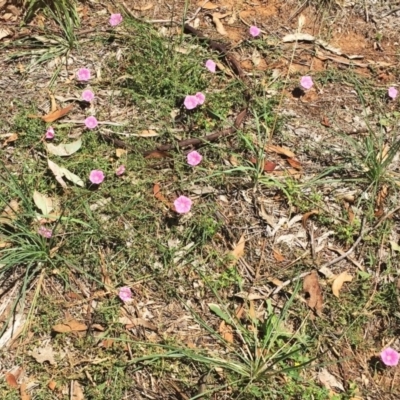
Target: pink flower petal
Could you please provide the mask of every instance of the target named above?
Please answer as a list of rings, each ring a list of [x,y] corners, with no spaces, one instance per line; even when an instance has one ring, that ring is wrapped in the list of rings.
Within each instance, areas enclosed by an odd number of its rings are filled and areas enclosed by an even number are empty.
[[[260,35],[261,31],[258,27],[254,26],[251,26],[249,30],[250,35],[254,37],[256,37],[256,36]]]
[[[216,71],[216,63],[212,60],[210,59],[206,61],[205,66],[210,72],[215,73]]]
[[[393,100],[397,97],[398,93],[398,90],[394,87],[389,87],[388,92],[388,96]]]
[[[40,226],[38,230],[38,234],[42,236],[43,237],[47,238],[51,238],[52,236],[52,230],[47,228],[44,226]]]
[[[103,171],[99,170],[92,170],[90,173],[89,178],[90,182],[94,184],[101,184],[104,180],[105,176]]]
[[[91,77],[91,73],[89,69],[85,68],[80,68],[77,72],[77,79],[80,81],[88,81]]]
[[[202,105],[205,101],[205,95],[201,92],[197,92],[195,96],[197,99],[197,103],[198,105]]]
[[[131,299],[132,297],[132,293],[130,288],[128,287],[121,287],[118,295],[121,300],[125,302]]]
[[[393,349],[389,347],[389,348],[384,349],[381,353],[381,358],[383,363],[388,366],[395,366],[397,365],[399,361],[400,355],[398,352]]]
[[[196,151],[191,151],[191,152],[187,154],[187,161],[189,165],[194,166],[199,165],[202,160],[202,155]]]
[[[126,169],[124,165],[120,165],[117,169],[116,171],[116,175],[119,176],[123,174],[124,174],[124,173]]]
[[[91,90],[87,89],[82,92],[82,99],[85,101],[89,102],[93,101],[94,97],[94,93]]]
[[[314,84],[312,78],[309,76],[303,76],[300,81],[300,85],[305,89],[307,90],[311,88],[313,85]]]
[[[111,14],[109,21],[109,22],[111,26],[115,26],[119,25],[122,21],[123,19],[121,15],[122,14],[116,13],[118,14]]]
[[[174,202],[175,209],[177,213],[179,213],[184,214],[182,213],[187,213],[190,211],[192,204],[192,203],[191,199],[185,196],[179,196]]]
[[[89,129],[93,129],[97,127],[98,123],[97,119],[93,116],[90,116],[85,119],[85,126]]]
[[[186,109],[191,110],[197,107],[198,103],[198,100],[196,96],[191,95],[187,95],[185,98],[184,103],[184,107],[185,105]]]
[[[53,139],[55,135],[54,129],[50,126],[47,130],[45,136],[46,139]]]

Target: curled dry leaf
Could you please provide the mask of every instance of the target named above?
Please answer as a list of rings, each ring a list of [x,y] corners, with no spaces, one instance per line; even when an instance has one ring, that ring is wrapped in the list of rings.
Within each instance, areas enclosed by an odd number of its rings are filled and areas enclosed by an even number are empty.
[[[318,275],[316,271],[312,271],[309,275],[306,276],[303,282],[303,288],[304,292],[308,293],[309,297],[307,301],[308,306],[316,312],[316,314],[320,316],[322,311],[323,305],[323,298],[321,288],[319,282]]]
[[[351,282],[353,278],[347,271],[344,271],[335,278],[332,285],[332,290],[333,294],[337,297],[339,297],[339,293],[345,281],[346,282]]]
[[[18,138],[18,134],[16,133],[11,133],[13,134],[9,134],[9,135],[3,143],[1,147],[4,147],[9,143],[16,141]]]
[[[306,225],[309,218],[313,215],[318,215],[319,213],[319,211],[317,210],[313,210],[303,215],[302,220],[301,218],[302,222],[303,228],[306,229]]]
[[[266,145],[265,148],[266,151],[274,152],[278,154],[283,155],[289,158],[295,158],[295,154],[290,150],[288,148],[279,146],[271,145]]]
[[[222,15],[218,13],[217,14],[213,14],[212,18],[213,22],[215,25],[218,33],[225,36],[227,33],[221,21],[219,20],[224,16],[220,16]]]
[[[41,117],[41,118],[43,121],[48,123],[53,122],[61,118],[67,114],[72,110],[73,106],[73,104],[70,104],[70,105],[66,107],[59,110],[57,110],[46,115]]]
[[[301,163],[297,160],[292,158],[288,158],[287,161],[290,165],[292,167],[298,170],[301,170],[302,168],[302,167]]]

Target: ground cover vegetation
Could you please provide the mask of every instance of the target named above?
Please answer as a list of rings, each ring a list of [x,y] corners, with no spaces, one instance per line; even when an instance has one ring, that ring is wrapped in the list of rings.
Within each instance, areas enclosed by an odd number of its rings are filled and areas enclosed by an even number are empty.
[[[2,399],[380,399],[398,398],[399,327],[399,250],[398,199],[400,146],[398,10],[391,2],[279,1],[260,2],[202,1],[84,3],[59,0],[44,3],[34,0],[22,4],[0,1],[0,65],[4,107],[0,108],[0,350],[0,395]]]

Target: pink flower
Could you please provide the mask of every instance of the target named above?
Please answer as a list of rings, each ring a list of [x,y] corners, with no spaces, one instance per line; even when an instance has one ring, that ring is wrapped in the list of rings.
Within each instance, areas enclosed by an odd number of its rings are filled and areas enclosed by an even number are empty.
[[[122,14],[116,13],[118,14],[111,14],[109,21],[109,22],[111,26],[115,26],[119,25],[122,21],[123,19],[121,15]]]
[[[185,98],[184,103],[184,107],[185,105],[186,109],[191,110],[197,107],[198,103],[198,100],[196,96],[191,95],[187,95]]]
[[[189,165],[194,166],[198,165],[202,160],[202,155],[196,151],[192,151],[187,154],[187,161]]]
[[[185,196],[179,196],[174,202],[175,209],[177,213],[179,213],[184,214],[182,213],[187,213],[190,211],[192,204],[192,203],[191,199]]]
[[[305,89],[307,90],[311,88],[313,85],[314,84],[312,78],[309,76],[303,76],[300,81],[300,85]]]
[[[45,136],[46,139],[53,139],[55,135],[55,133],[53,127],[49,126],[47,130]]]
[[[94,184],[101,184],[104,180],[105,176],[102,170],[92,170],[90,173],[89,178],[90,182]]]
[[[195,96],[197,100],[197,104],[200,105],[202,105],[204,103],[205,99],[205,95],[201,92],[197,92]]]
[[[381,358],[383,363],[387,366],[395,366],[397,365],[399,361],[400,355],[398,352],[391,348],[385,348],[381,353]]]
[[[47,228],[44,226],[40,226],[38,230],[38,234],[42,236],[43,237],[47,238],[51,238],[52,236],[52,230]]]
[[[85,119],[85,126],[89,129],[93,129],[97,127],[98,123],[97,119],[93,116],[90,116]]]
[[[93,101],[94,97],[94,93],[91,90],[87,89],[82,92],[82,99],[85,101],[89,102]]]
[[[261,31],[258,27],[254,26],[251,26],[249,30],[250,35],[254,37],[256,37],[256,36],[260,35]]]
[[[398,93],[398,90],[394,87],[389,87],[388,92],[388,96],[393,100],[397,97]]]
[[[77,72],[77,79],[80,81],[88,81],[91,77],[91,73],[89,69],[85,68],[80,68]]]
[[[212,60],[210,59],[206,61],[205,66],[210,72],[215,73],[216,71],[216,63]]]
[[[118,295],[121,300],[125,302],[131,299],[132,297],[132,293],[130,288],[128,287],[122,287],[119,289],[119,293]]]
[[[124,173],[126,169],[124,165],[120,165],[117,169],[116,171],[116,175],[119,176],[123,174],[124,174]]]

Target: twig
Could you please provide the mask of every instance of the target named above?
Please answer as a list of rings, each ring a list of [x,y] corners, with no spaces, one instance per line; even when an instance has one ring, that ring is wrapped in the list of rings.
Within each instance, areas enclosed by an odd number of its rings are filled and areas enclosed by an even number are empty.
[[[353,244],[349,250],[343,253],[339,256],[325,264],[321,267],[319,268],[319,272],[325,274],[323,275],[327,275],[327,269],[331,266],[341,261],[349,256],[355,249],[361,241],[366,233],[370,231],[372,228],[367,230],[363,229],[365,228],[365,218],[363,218],[360,231],[360,234],[356,241]],[[329,270],[330,274],[332,274]]]
[[[193,138],[182,140],[176,143],[164,145],[159,146],[155,149],[147,151],[143,154],[146,156],[155,151],[168,151],[174,148],[184,148],[197,145],[208,142],[214,141],[222,137],[225,137],[230,135],[237,131],[242,124],[247,115],[247,108],[239,113],[235,120],[233,128],[231,128],[198,138]]]

